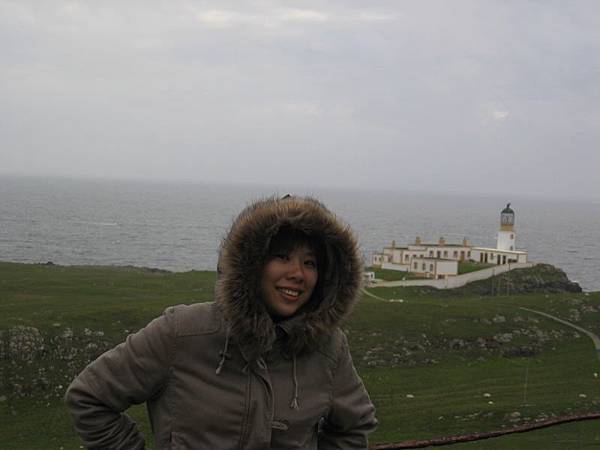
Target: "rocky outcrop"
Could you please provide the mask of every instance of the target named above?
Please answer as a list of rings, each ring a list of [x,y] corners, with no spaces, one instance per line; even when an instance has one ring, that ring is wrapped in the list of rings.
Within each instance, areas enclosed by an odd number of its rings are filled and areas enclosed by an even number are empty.
[[[454,293],[460,295],[473,294],[482,296],[495,295],[514,295],[530,293],[573,293],[582,292],[582,288],[577,283],[570,281],[564,271],[549,264],[537,264],[530,268],[516,269],[488,279],[470,283],[462,288],[453,289]]]

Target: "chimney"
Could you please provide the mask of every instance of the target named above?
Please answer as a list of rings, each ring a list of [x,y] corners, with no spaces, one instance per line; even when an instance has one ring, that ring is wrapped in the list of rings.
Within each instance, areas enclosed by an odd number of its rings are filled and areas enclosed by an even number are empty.
[[[438,243],[438,245],[443,246],[445,246],[446,242],[444,238],[442,237],[440,237]]]
[[[422,242],[420,236],[417,236],[415,240],[415,245],[420,246]]]

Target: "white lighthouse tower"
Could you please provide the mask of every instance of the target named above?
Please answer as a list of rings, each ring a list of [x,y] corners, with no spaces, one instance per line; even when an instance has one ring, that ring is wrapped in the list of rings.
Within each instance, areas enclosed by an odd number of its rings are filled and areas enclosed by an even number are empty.
[[[516,235],[514,227],[514,222],[515,216],[514,212],[510,207],[510,203],[501,211],[500,229],[497,238],[497,249],[507,251],[516,251],[515,240]]]

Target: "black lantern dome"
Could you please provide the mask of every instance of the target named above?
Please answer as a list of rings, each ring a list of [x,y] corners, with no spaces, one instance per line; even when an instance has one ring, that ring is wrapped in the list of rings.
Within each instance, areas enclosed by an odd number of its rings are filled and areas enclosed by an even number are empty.
[[[515,214],[514,212],[510,207],[511,203],[508,203],[506,207],[502,210],[501,215],[501,225],[502,229],[511,229],[514,225]]]

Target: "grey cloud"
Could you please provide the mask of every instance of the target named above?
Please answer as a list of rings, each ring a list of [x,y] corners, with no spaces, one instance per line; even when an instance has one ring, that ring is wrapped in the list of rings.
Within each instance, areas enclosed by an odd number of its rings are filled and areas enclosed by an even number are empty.
[[[593,168],[600,164],[598,152],[600,109],[600,5],[595,2],[515,2],[446,1],[302,2],[289,8],[278,2],[197,2],[191,1],[67,2],[0,1],[0,171],[5,172],[260,182],[288,180],[291,172],[296,184],[470,191],[475,184],[481,192],[498,193],[523,190],[552,196],[557,186],[563,196],[600,196]]]

